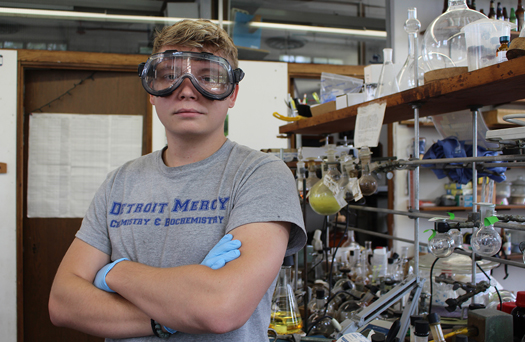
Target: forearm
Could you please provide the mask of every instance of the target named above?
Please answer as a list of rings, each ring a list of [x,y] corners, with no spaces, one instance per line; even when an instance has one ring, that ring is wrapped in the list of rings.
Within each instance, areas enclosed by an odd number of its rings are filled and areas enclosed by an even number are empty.
[[[98,289],[87,281],[73,274],[56,274],[59,281],[55,280],[50,294],[49,307],[50,317],[54,325],[75,329],[92,335],[109,338],[122,338],[153,335],[149,317],[134,305],[119,295],[106,292]]]
[[[171,268],[155,268],[128,261],[119,262],[108,274],[106,280],[109,287],[134,304],[154,319],[170,328],[189,333],[224,333],[241,327],[250,317],[275,278],[281,266],[289,234],[289,224],[281,223],[255,223],[236,228],[233,233],[234,238],[242,241],[241,256],[217,271],[201,265],[193,265]]]
[[[231,297],[234,291],[230,288],[234,285],[225,279],[226,274],[220,270],[213,270],[201,265],[191,265],[174,268],[156,268],[133,262],[124,261],[115,266],[106,278],[109,287],[130,301],[151,317],[159,322],[176,330],[191,333],[220,333],[236,329],[235,322],[228,318],[230,312],[236,311],[235,304],[239,299],[235,300]],[[253,310],[257,306],[258,302],[254,303]],[[247,319],[252,313],[248,313]]]

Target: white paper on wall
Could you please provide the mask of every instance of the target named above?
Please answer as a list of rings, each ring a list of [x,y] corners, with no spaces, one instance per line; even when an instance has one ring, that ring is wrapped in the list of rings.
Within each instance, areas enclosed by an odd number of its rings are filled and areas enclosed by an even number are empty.
[[[34,113],[30,117],[28,169],[28,217],[83,217],[87,210],[95,193],[110,171],[130,160],[142,156],[142,132],[143,117],[136,115],[100,115]]]

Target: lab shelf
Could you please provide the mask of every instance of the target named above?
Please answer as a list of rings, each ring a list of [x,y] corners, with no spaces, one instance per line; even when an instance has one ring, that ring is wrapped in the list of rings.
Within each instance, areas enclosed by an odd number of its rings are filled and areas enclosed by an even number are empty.
[[[455,76],[447,79],[433,81],[422,86],[356,105],[284,125],[279,128],[280,134],[326,134],[346,131],[354,129],[358,107],[375,102],[387,101],[384,124],[413,119],[413,103],[421,103],[421,116],[430,116],[442,114],[478,107],[501,104],[519,100],[524,97],[525,89],[525,59],[517,58],[512,60]]]

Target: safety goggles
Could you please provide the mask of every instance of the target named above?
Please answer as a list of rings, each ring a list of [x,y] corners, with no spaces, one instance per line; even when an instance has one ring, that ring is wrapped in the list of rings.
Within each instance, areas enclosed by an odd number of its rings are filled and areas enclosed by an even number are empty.
[[[161,53],[154,54],[148,58],[147,62],[139,64],[138,73],[142,80],[142,85],[149,94],[156,96],[168,96],[179,87],[185,78],[188,78],[196,89],[205,97],[212,100],[222,100],[228,97],[232,93],[236,85],[244,78],[244,72],[239,68],[233,70],[227,59],[205,52],[188,52],[173,50],[169,50]]]

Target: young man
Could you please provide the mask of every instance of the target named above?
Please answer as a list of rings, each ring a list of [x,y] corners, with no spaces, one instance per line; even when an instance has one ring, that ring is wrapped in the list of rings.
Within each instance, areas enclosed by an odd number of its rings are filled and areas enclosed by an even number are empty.
[[[277,158],[234,143],[224,136],[223,126],[228,109],[234,106],[243,74],[237,67],[237,50],[224,30],[205,20],[187,20],[163,29],[155,40],[153,54],[139,69],[143,84],[165,128],[168,144],[164,149],[129,162],[108,175],[95,197],[71,246],[58,269],[51,292],[49,304],[50,317],[54,324],[119,341],[154,341],[161,337],[176,341],[200,341],[266,342],[270,315],[270,305],[276,278],[284,257],[299,250],[307,242],[294,180],[290,170]],[[228,233],[241,242],[241,247],[228,242]],[[239,247],[240,255],[232,255]]]

